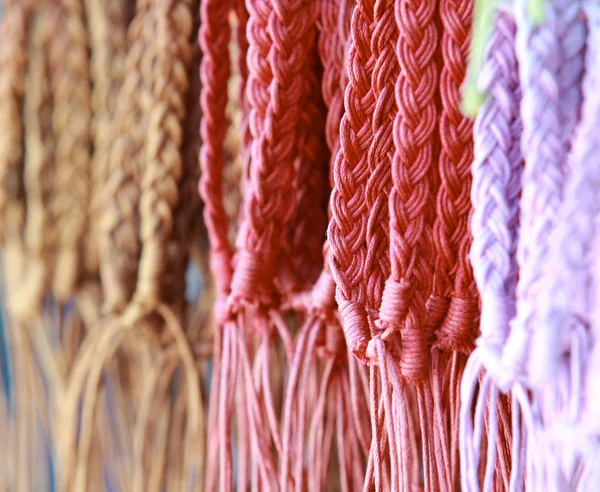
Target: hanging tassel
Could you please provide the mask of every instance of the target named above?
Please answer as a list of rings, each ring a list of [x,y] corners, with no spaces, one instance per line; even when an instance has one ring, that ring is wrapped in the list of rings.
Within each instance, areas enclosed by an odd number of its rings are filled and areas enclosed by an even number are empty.
[[[479,490],[476,471],[479,466],[477,451],[480,441],[472,433],[472,401],[478,380],[480,384],[478,403],[486,400],[482,390],[490,385],[490,377],[487,373],[480,379],[479,371],[483,368],[489,369],[492,375],[496,375],[499,354],[509,334],[509,323],[515,312],[516,247],[518,238],[518,205],[522,160],[518,139],[521,133],[521,119],[519,114],[520,92],[514,43],[516,28],[512,17],[505,13],[498,13],[491,36],[485,61],[480,76],[480,89],[489,95],[477,117],[474,128],[475,145],[471,199],[473,204],[471,261],[481,297],[481,332],[476,349],[471,355],[463,376],[461,394],[462,403],[460,444],[461,454],[461,485],[466,490]],[[510,491],[522,487],[521,436],[518,401],[513,394],[512,426],[513,440]],[[489,457],[484,490],[491,490],[491,474],[494,466]],[[490,420],[488,427],[488,440],[497,435],[496,418]],[[490,401],[488,410],[494,415],[496,410]],[[497,389],[492,387],[492,397],[497,399]]]

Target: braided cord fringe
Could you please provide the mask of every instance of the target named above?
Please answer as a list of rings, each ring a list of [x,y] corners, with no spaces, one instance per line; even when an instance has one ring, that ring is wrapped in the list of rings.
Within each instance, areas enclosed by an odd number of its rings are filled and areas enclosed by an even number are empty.
[[[478,475],[480,442],[474,440],[470,401],[479,379],[482,365],[493,368],[493,361],[498,359],[502,347],[508,336],[509,323],[515,313],[514,280],[516,273],[516,250],[518,231],[518,198],[521,187],[522,161],[519,143],[521,120],[519,112],[520,94],[517,63],[514,45],[516,28],[513,18],[501,12],[496,19],[487,50],[486,59],[480,75],[480,89],[488,94],[488,99],[479,112],[474,127],[474,160],[472,170],[473,180],[471,192],[473,211],[471,226],[473,235],[470,258],[481,297],[481,333],[464,375],[461,388],[462,402],[460,439],[462,488],[466,491],[479,491]],[[512,475],[510,481],[512,487],[522,481],[522,468],[518,461],[520,454],[518,436],[516,432],[514,438]],[[486,482],[487,490],[494,484],[490,477]],[[517,423],[520,416],[515,411],[513,417]],[[495,463],[488,456],[488,467]]]
[[[473,204],[471,261],[482,301],[480,346],[483,342],[499,350],[508,337],[509,322],[515,314],[514,286],[511,281],[514,270],[516,242],[516,229],[518,214],[518,196],[521,185],[520,180],[522,161],[518,145],[514,142],[516,136],[512,130],[515,121],[520,120],[518,92],[518,68],[513,46],[515,33],[514,21],[506,14],[498,15],[489,44],[489,54],[481,73],[481,87],[490,97],[479,112],[474,128],[475,152],[472,172],[473,176],[471,199]]]
[[[401,322],[402,348],[400,367],[403,376],[414,382],[422,381],[426,373],[426,335],[424,331],[425,303],[432,289],[432,272],[431,265],[433,253],[432,228],[434,207],[431,181],[437,111],[435,100],[438,76],[435,53],[438,42],[438,34],[434,21],[435,2],[429,1],[418,3],[406,0],[397,0],[395,10],[399,36],[396,46],[396,54],[400,67],[400,73],[395,85],[395,93],[398,110],[394,124],[394,142],[396,148],[392,165],[393,188],[389,199],[390,215],[390,241],[391,274],[386,283],[381,308],[382,328],[396,330]]]
[[[517,287],[517,315],[511,324],[511,331],[502,357],[503,377],[510,379],[527,372],[526,364],[534,320],[538,313],[537,303],[547,260],[550,238],[560,206],[568,147],[562,132],[562,109],[559,81],[559,70],[564,58],[558,33],[563,30],[559,28],[565,20],[565,13],[573,6],[572,2],[556,0],[546,2],[547,21],[540,25],[534,25],[526,12],[526,2],[519,0],[515,6],[517,25],[517,56],[519,61],[522,96],[521,113],[523,124],[522,149],[526,164],[523,175],[523,188],[520,207],[521,232],[517,254],[519,266],[519,281]]]
[[[598,155],[598,125],[600,121],[600,105],[597,93],[600,70],[598,59],[598,43],[600,32],[600,9],[596,2],[582,2],[588,32],[583,85],[582,117],[576,130],[568,163],[569,175],[564,192],[564,198],[549,243],[549,260],[553,274],[545,279],[540,295],[540,320],[542,327],[533,334],[532,343],[538,353],[531,355],[531,379],[546,404],[543,409],[543,426],[549,442],[544,467],[551,484],[572,483],[586,490],[598,481],[597,465],[598,453],[596,439],[598,428],[595,417],[600,399],[596,383],[599,358],[597,336],[598,332],[597,281],[593,276],[598,263],[598,218],[600,211],[597,201],[598,169],[593,163]],[[573,462],[582,460],[582,473],[574,470]]]
[[[186,290],[186,273],[189,261],[193,253],[198,247],[198,241],[202,240],[204,233],[201,228],[202,209],[198,189],[198,183],[200,176],[200,169],[198,165],[198,159],[200,148],[200,136],[198,131],[201,117],[200,97],[201,85],[197,75],[200,69],[201,56],[200,47],[195,43],[191,46],[192,54],[187,76],[190,84],[186,100],[186,115],[183,124],[183,142],[181,151],[182,167],[182,174],[179,184],[179,200],[174,214],[175,222],[172,238],[167,246],[166,267],[163,276],[165,299],[166,304],[175,306],[175,312],[181,312],[186,300],[180,294]],[[193,34],[198,33],[199,17],[199,10],[194,2],[193,16],[194,20]]]
[[[24,93],[25,74],[27,65],[27,42],[29,7],[23,2],[7,2],[0,32],[0,200],[0,238],[6,246],[6,277],[12,282],[20,281],[23,265],[23,259],[21,253],[21,233],[25,220],[23,177],[23,129],[22,108]]]
[[[578,126],[582,100],[582,78],[584,71],[586,40],[586,24],[583,16],[582,1],[578,0],[565,5],[561,13],[561,22],[557,23],[562,58],[559,68],[559,80],[562,144],[571,152],[561,164],[564,171],[564,178],[569,184],[571,174],[580,171],[576,168],[584,167],[583,161],[577,161],[571,147],[572,142],[579,137]],[[535,331],[533,341],[536,350],[532,351],[529,363],[531,382],[540,388],[547,382],[555,379],[556,369],[561,355],[570,344],[570,331],[558,316],[553,317],[553,305],[547,304],[539,310],[541,328]],[[565,270],[558,270],[546,275],[542,284],[542,290],[553,285],[562,277],[565,281],[563,288],[567,286],[570,278],[575,280],[576,276],[570,277]],[[554,241],[563,234],[563,223],[557,222],[557,226],[550,237],[548,254],[552,255]],[[586,296],[575,296],[569,293],[568,297],[573,307],[578,310],[584,307],[575,305],[579,300],[583,300]],[[546,319],[550,323],[543,323]]]
[[[125,62],[125,77],[119,94],[114,132],[115,138],[110,154],[108,179],[102,196],[104,212],[101,225],[100,260],[104,299],[106,312],[120,312],[129,302],[135,288],[138,259],[140,254],[138,201],[140,190],[140,178],[142,167],[142,154],[149,109],[147,105],[151,97],[151,73],[153,62],[153,54],[151,44],[153,23],[150,16],[148,0],[144,0],[136,5],[136,14],[128,30],[128,50]]]
[[[153,101],[150,111],[145,152],[146,163],[143,171],[139,207],[142,250],[138,270],[138,282],[134,299],[144,305],[152,306],[154,303],[164,301],[166,293],[161,289],[161,278],[167,266],[167,251],[174,232],[174,211],[179,201],[179,182],[183,173],[181,151],[183,135],[183,124],[185,120],[188,85],[188,73],[192,59],[191,38],[194,20],[191,10],[193,6],[192,0],[182,0],[166,6],[157,4],[154,13],[157,17],[157,29],[155,43],[156,56],[153,71],[152,93]]]
[[[57,230],[57,251],[55,273],[52,282],[52,291],[59,301],[66,301],[78,286],[83,250],[81,246],[87,229],[91,186],[90,173],[91,147],[91,81],[88,52],[89,48],[85,23],[85,14],[82,0],[61,0],[60,5],[60,28],[53,40],[50,57],[52,71],[51,80],[54,96],[54,101],[52,121],[56,140],[54,182],[54,201],[52,210]]]
[[[202,141],[200,155],[201,175],[199,189],[204,205],[204,220],[209,236],[211,270],[217,283],[219,294],[224,295],[229,287],[232,273],[231,259],[233,255],[228,238],[228,222],[223,200],[223,170],[225,163],[225,155],[223,146],[228,126],[226,111],[228,96],[228,83],[230,72],[229,53],[230,31],[229,16],[232,6],[229,1],[213,0],[203,0],[201,6],[201,25],[199,33],[199,42],[203,54],[201,62],[200,77],[202,85],[200,98],[202,111],[200,130]]]
[[[102,194],[108,176],[110,151],[115,138],[113,131],[118,99],[118,93],[123,81],[127,44],[125,3],[121,0],[107,0],[103,2],[92,0],[86,0],[85,5],[88,22],[90,53],[90,66],[93,86],[91,103],[93,112],[92,125],[92,134],[93,152],[91,164],[91,194],[89,230],[87,234],[84,260],[86,273],[97,274],[99,266],[99,255],[98,248],[100,223],[103,212]]]
[[[476,285],[468,258],[471,242],[469,223],[471,208],[470,196],[471,182],[471,164],[473,156],[472,122],[460,113],[460,87],[465,79],[473,2],[462,2],[457,6],[453,0],[441,0],[440,13],[443,27],[442,48],[443,67],[440,79],[440,90],[442,106],[439,130],[442,144],[439,165],[441,183],[437,197],[437,215],[435,227],[437,266],[441,265],[446,271],[436,270],[436,276],[449,275],[453,287],[449,310],[437,334],[437,348],[468,353],[472,350],[477,333],[478,297]]]
[[[52,202],[55,140],[52,131],[52,98],[48,81],[50,72],[47,57],[51,33],[48,10],[42,9],[33,15],[29,46],[29,64],[25,84],[24,126],[25,132],[25,147],[24,180],[27,212],[24,233],[24,248],[27,259],[24,274],[10,303],[11,314],[22,321],[32,320],[39,312],[44,292],[48,285],[52,269],[56,236],[53,225],[53,217],[49,212]]]
[[[374,10],[374,3],[369,0],[358,0],[352,17],[350,43],[347,56],[348,84],[345,95],[345,112],[340,123],[340,147],[333,170],[334,184],[330,201],[331,218],[328,231],[328,236],[331,249],[330,266],[336,285],[336,295],[347,345],[351,352],[363,362],[367,362],[366,351],[369,334],[369,325],[366,308],[366,294],[363,279],[363,266],[367,259],[366,236],[367,207],[364,199],[368,177],[367,149],[372,138],[371,116],[370,109],[375,104],[370,80],[373,68],[370,43]]]
[[[592,2],[586,2],[587,19],[589,28],[588,47],[583,85],[584,103],[581,121],[573,141],[573,150],[569,157],[571,176],[568,180],[565,188],[564,199],[550,243],[550,255],[553,274],[544,290],[542,320],[546,330],[552,334],[551,338],[562,342],[555,347],[543,347],[546,352],[549,348],[553,353],[545,352],[549,363],[556,367],[561,349],[564,349],[571,332],[569,325],[579,319],[592,321],[594,329],[598,324],[594,317],[594,302],[588,293],[592,280],[590,272],[593,268],[594,257],[598,254],[593,251],[595,238],[597,234],[597,217],[600,211],[597,199],[598,175],[599,169],[590,163],[595,162],[595,156],[599,153],[598,140],[598,120],[600,116],[600,100],[596,95],[600,74],[600,66],[598,58],[598,16],[600,9],[595,7]],[[538,341],[534,339],[536,349]]]
[[[368,450],[367,437],[358,434],[362,428],[353,421],[352,411],[368,422],[366,399],[361,400],[356,387],[351,389],[351,375],[346,365],[347,353],[334,299],[335,287],[328,264],[329,252],[328,242],[313,235],[314,243],[304,250],[313,256],[312,265],[319,265],[316,254],[325,259],[318,279],[311,278],[313,271],[298,268],[296,272],[306,271],[302,274],[303,282],[310,280],[309,288],[293,295],[291,302],[294,309],[305,316],[303,325],[299,331],[286,389],[282,428],[283,451],[280,462],[280,483],[284,484],[291,479],[296,489],[302,488],[304,473],[310,490],[321,490],[341,483],[357,489],[361,489],[364,481],[364,457]],[[350,18],[354,3],[324,0],[319,3],[320,10],[319,23],[320,29],[318,47],[323,71],[321,89],[328,110],[325,122],[325,131],[328,147],[336,152],[339,147],[339,125],[343,109],[343,92],[347,78],[343,61],[350,28]],[[304,195],[304,210],[312,200],[312,209],[322,221],[326,207],[316,208],[319,189],[312,185],[309,194]],[[313,218],[300,216],[300,222],[293,233],[299,245],[305,229],[315,228]],[[321,188],[321,196],[330,166],[321,166],[321,175],[316,175],[319,168],[313,165],[315,176],[321,181],[310,180]],[[308,433],[304,432],[304,422],[296,416],[305,413],[313,399],[314,409],[309,416]],[[308,74],[311,85],[318,87],[319,67],[311,66]],[[333,441],[337,436],[339,444],[343,440],[345,444],[337,448],[337,467],[332,463]],[[308,129],[317,119],[306,111],[304,124]],[[322,163],[334,162],[334,156],[329,160],[322,151],[319,158]],[[336,395],[334,404],[332,395]]]
[[[374,107],[369,111],[371,115],[372,138],[367,153],[368,176],[366,187],[366,203],[368,212],[366,228],[366,238],[367,252],[366,261],[363,267],[363,281],[366,291],[366,305],[368,313],[372,320],[378,320],[383,288],[390,271],[389,244],[389,215],[388,198],[392,187],[391,162],[394,151],[393,129],[397,108],[394,98],[394,85],[398,76],[399,67],[394,50],[398,35],[398,28],[395,21],[392,0],[381,1],[374,4],[374,19],[370,42],[372,50],[373,69],[371,75],[371,83],[374,101]]]
[[[247,87],[247,95],[250,105],[249,125],[253,138],[248,186],[248,193],[246,197],[244,222],[238,236],[238,245],[243,252],[234,274],[233,284],[234,296],[251,298],[262,295],[267,299],[271,296],[273,278],[281,259],[279,255],[285,246],[286,235],[280,233],[286,230],[296,210],[293,188],[295,173],[293,162],[297,155],[297,133],[300,120],[301,104],[305,91],[302,74],[307,58],[309,49],[315,34],[312,28],[316,17],[316,3],[303,4],[273,1],[248,5],[250,17],[247,33],[251,44],[248,55],[250,74]],[[258,30],[259,26],[268,32],[268,37]]]

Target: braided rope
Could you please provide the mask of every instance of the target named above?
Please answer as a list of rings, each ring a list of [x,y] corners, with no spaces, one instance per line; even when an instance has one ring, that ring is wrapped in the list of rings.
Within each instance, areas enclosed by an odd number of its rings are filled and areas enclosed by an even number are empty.
[[[242,219],[244,190],[246,179],[243,171],[248,169],[249,149],[251,140],[247,120],[248,109],[245,94],[245,86],[247,78],[247,68],[246,64],[247,44],[245,37],[245,27],[247,23],[247,13],[241,0],[237,12],[230,12],[230,22],[232,33],[236,35],[230,44],[229,53],[232,60],[232,72],[229,78],[228,87],[228,97],[226,115],[230,122],[224,144],[226,159],[223,175],[225,189],[224,194],[224,204],[229,224],[228,231],[228,236],[230,244],[234,245],[239,225]]]
[[[27,62],[27,40],[29,9],[25,3],[12,1],[6,3],[0,36],[0,232],[0,241],[20,242],[20,233],[25,220],[25,212],[23,202],[22,166],[23,156],[23,127],[21,110],[24,93],[24,85]],[[20,267],[12,264],[7,266],[13,268],[18,280]]]
[[[434,236],[436,240],[436,279],[445,279],[447,275],[452,285],[452,297],[446,318],[437,333],[437,348],[468,353],[472,350],[477,332],[478,300],[477,289],[468,256],[471,245],[471,236],[469,228],[471,177],[471,164],[473,156],[472,121],[462,115],[460,108],[460,88],[465,78],[469,45],[469,33],[471,29],[472,2],[462,2],[457,6],[454,0],[443,0],[440,4],[440,15],[443,27],[441,46],[442,50],[443,66],[440,78],[440,89],[442,108],[439,125],[442,146],[439,162],[441,183],[437,197],[437,215],[434,227]]]
[[[57,234],[57,251],[55,273],[52,282],[52,290],[57,299],[64,301],[73,293],[79,280],[79,269],[82,258],[81,244],[87,231],[90,195],[91,126],[91,80],[89,67],[88,42],[82,0],[62,0],[60,6],[61,28],[53,39],[50,55],[50,60],[52,69],[51,80],[54,97],[52,121],[56,138],[54,184],[54,201],[52,205],[52,213],[56,222]]]
[[[193,44],[192,49],[192,57],[187,76],[190,84],[187,97],[185,120],[183,124],[183,143],[181,152],[182,166],[182,174],[179,185],[179,199],[177,207],[174,213],[175,222],[173,234],[166,250],[166,266],[163,276],[165,302],[170,305],[176,303],[185,304],[185,298],[180,294],[186,290],[186,281],[185,277],[191,252],[196,245],[192,243],[201,234],[199,220],[202,214],[201,204],[197,185],[200,175],[200,170],[198,164],[198,157],[200,149],[200,136],[198,132],[201,117],[200,98],[200,81],[197,75],[199,71],[201,58],[199,45]],[[196,33],[199,22],[198,15],[195,15],[193,33]],[[182,306],[177,306],[176,312],[180,312]]]
[[[398,77],[399,65],[394,51],[398,36],[398,29],[394,15],[393,4],[391,0],[375,3],[373,28],[370,41],[374,63],[371,78],[374,101],[371,124],[372,137],[367,153],[367,160],[369,177],[366,183],[366,203],[368,211],[366,230],[367,255],[363,270],[363,281],[366,288],[366,306],[370,317],[374,320],[378,319],[384,284],[390,273],[389,240],[389,214],[388,199],[392,186],[391,166],[394,150],[393,129],[395,117],[398,110],[394,96],[394,86]]]
[[[366,294],[363,279],[363,267],[367,259],[366,236],[366,210],[365,196],[368,166],[366,154],[372,135],[369,109],[375,104],[370,80],[373,68],[370,42],[373,18],[373,1],[362,0],[357,2],[351,21],[351,33],[347,59],[348,83],[345,95],[345,111],[340,124],[340,147],[333,170],[334,184],[330,200],[331,218],[328,231],[329,244],[331,248],[330,267],[336,286],[336,295],[347,345],[351,352],[361,360],[366,363],[366,351],[369,334],[369,327],[366,309]]]
[[[298,125],[300,121],[301,104],[305,93],[302,74],[315,33],[313,26],[316,18],[317,4],[289,3],[285,1],[274,1],[269,5],[248,5],[250,15],[247,33],[250,44],[248,55],[249,74],[247,94],[250,105],[249,125],[253,138],[249,182],[249,192],[246,198],[244,224],[237,238],[242,254],[234,275],[233,283],[234,297],[251,298],[262,295],[269,299],[270,283],[281,259],[279,254],[285,246],[286,235],[280,232],[285,231],[295,212],[294,171],[293,161],[297,154]],[[266,27],[271,43],[257,28],[261,25]],[[248,280],[255,278],[258,284]]]
[[[564,200],[549,242],[549,255],[552,272],[545,281],[541,291],[540,321],[543,327],[534,334],[535,354],[531,353],[531,379],[537,384],[543,384],[553,378],[562,355],[569,350],[574,326],[593,319],[594,302],[589,292],[592,280],[594,240],[597,228],[598,209],[595,188],[598,182],[598,171],[591,163],[598,151],[597,125],[600,114],[597,95],[598,69],[596,38],[597,34],[592,28],[597,28],[597,8],[585,5],[589,15],[588,23],[590,31],[587,41],[587,52],[583,85],[585,97],[581,119],[573,140],[573,148],[568,160],[570,176],[565,185]]]
[[[420,381],[425,373],[426,336],[423,330],[426,298],[430,295],[432,279],[431,262],[433,253],[431,231],[433,217],[432,180],[434,137],[437,115],[435,100],[438,73],[435,58],[438,36],[436,27],[433,21],[435,2],[430,1],[417,3],[410,1],[398,0],[395,11],[399,32],[396,53],[400,67],[400,73],[395,85],[395,93],[398,110],[394,124],[394,142],[396,147],[392,168],[393,187],[390,199],[390,228],[391,232],[390,253],[392,269],[390,277],[386,283],[381,309],[382,327],[387,330],[396,328],[403,319],[401,373],[410,380]]]
[[[517,25],[517,56],[519,60],[522,95],[521,113],[523,124],[522,151],[526,164],[523,175],[523,187],[520,209],[521,234],[517,254],[519,265],[519,282],[517,288],[517,315],[511,324],[511,332],[503,353],[502,362],[506,377],[524,372],[532,325],[538,311],[537,302],[548,257],[549,242],[560,206],[566,159],[568,149],[562,127],[562,109],[559,72],[564,55],[559,34],[565,21],[570,19],[568,12],[580,4],[556,0],[547,2],[547,21],[540,25],[534,25],[526,14],[526,2],[520,1],[515,5]]]
[[[85,266],[88,273],[96,273],[99,267],[98,248],[100,218],[103,212],[102,193],[108,174],[110,151],[114,139],[112,126],[115,120],[118,98],[118,92],[124,77],[124,64],[127,45],[125,4],[120,0],[109,0],[102,2],[85,0],[86,16],[91,20],[88,24],[89,38],[91,56],[90,65],[93,86],[92,95],[92,108],[93,112],[92,131],[93,152],[91,166],[92,195],[90,206],[90,230],[86,238]]]
[[[501,13],[497,16],[490,38],[480,76],[478,89],[487,94],[488,98],[478,113],[474,126],[474,160],[472,170],[473,179],[471,193],[473,208],[471,225],[473,236],[470,255],[474,274],[481,296],[481,332],[476,348],[469,361],[469,365],[480,360],[483,366],[492,366],[508,336],[509,322],[515,314],[516,254],[518,230],[518,203],[521,186],[522,162],[519,143],[521,132],[521,120],[519,112],[520,94],[517,63],[514,44],[516,28],[514,20],[509,14]],[[470,440],[468,435],[472,431],[471,416],[461,412],[460,433],[461,475],[463,490],[472,490],[471,473],[479,468],[479,459],[469,447],[479,445]],[[481,377],[479,371],[466,370],[462,382],[462,409],[471,407],[465,393],[474,389]],[[515,444],[519,443],[518,428],[513,429]],[[512,472],[516,478],[519,472],[519,466],[515,466]],[[493,427],[487,432],[495,432],[497,428]],[[500,466],[507,462],[501,458]],[[519,418],[517,413],[512,418]],[[499,439],[498,448],[502,445]]]
[[[217,288],[221,294],[225,293],[230,284],[232,272],[231,260],[233,254],[228,239],[228,222],[223,200],[223,168],[225,164],[225,155],[223,146],[228,126],[226,111],[228,96],[227,88],[230,70],[229,55],[230,30],[229,13],[233,6],[228,1],[206,0],[201,3],[201,17],[202,21],[199,33],[199,41],[203,54],[200,70],[202,86],[200,98],[202,111],[200,130],[202,141],[200,153],[201,176],[199,189],[204,205],[204,220],[209,236],[211,270],[217,283]]]
[[[146,132],[147,102],[150,98],[153,53],[151,47],[153,22],[150,22],[149,1],[145,0],[137,4],[135,16],[128,30],[128,50],[125,62],[125,77],[119,94],[114,132],[115,139],[110,154],[108,179],[103,194],[103,204],[104,212],[101,225],[100,259],[101,273],[105,302],[105,309],[109,312],[118,312],[126,306],[134,290],[137,274],[138,257],[140,253],[138,204],[139,196],[139,178],[142,166],[141,155]]]
[[[558,81],[561,101],[562,133],[564,143],[570,151],[573,140],[576,126],[580,120],[582,107],[582,83],[584,71],[587,31],[582,6],[582,0],[577,0],[566,5],[561,14],[561,21],[556,26],[562,54],[562,61],[559,66],[558,75]],[[566,163],[568,175],[568,159]]]
[[[515,28],[513,19],[504,13],[497,18],[489,43],[488,54],[480,76],[480,90],[485,91],[489,98],[479,112],[474,127],[475,152],[472,172],[473,176],[471,199],[473,204],[471,261],[482,301],[480,344],[484,342],[500,348],[508,336],[508,323],[515,313],[514,287],[512,283],[515,265],[516,231],[518,215],[518,194],[520,189],[521,161],[518,140],[512,129],[516,121],[520,121],[518,94],[518,68],[514,50]]]
[[[157,17],[157,27],[155,43],[156,57],[153,69],[152,104],[150,111],[145,152],[146,161],[141,182],[139,209],[142,252],[138,269],[138,282],[134,298],[143,305],[163,301],[166,294],[162,289],[161,278],[167,267],[166,257],[174,225],[173,213],[179,200],[178,184],[183,172],[181,150],[183,135],[183,124],[186,113],[186,97],[188,89],[188,73],[192,60],[191,37],[194,21],[191,10],[193,6],[192,0],[183,0],[167,5],[157,4],[154,13]]]
[[[39,312],[43,295],[51,275],[56,237],[53,225],[53,217],[49,212],[52,201],[54,163],[53,158],[55,141],[52,132],[52,98],[48,81],[50,71],[46,57],[50,43],[49,15],[45,9],[41,9],[33,16],[28,50],[29,54],[29,64],[25,82],[24,112],[25,148],[24,173],[27,213],[24,231],[24,247],[27,257],[24,274],[11,301],[10,310],[13,315],[22,320],[36,316]]]

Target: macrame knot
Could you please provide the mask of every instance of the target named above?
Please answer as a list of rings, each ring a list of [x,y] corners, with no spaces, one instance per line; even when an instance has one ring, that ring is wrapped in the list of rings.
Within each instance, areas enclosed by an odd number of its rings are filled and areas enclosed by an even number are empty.
[[[268,305],[272,303],[274,292],[272,281],[273,275],[273,268],[263,255],[257,252],[252,252],[245,250],[241,250],[238,256],[234,274],[232,280],[230,298],[235,306],[241,303]]]
[[[435,333],[440,327],[447,313],[450,302],[448,298],[433,293],[427,301],[427,320],[425,328],[431,340],[435,339]]]
[[[402,331],[402,348],[400,362],[400,370],[401,374],[408,382],[416,384],[423,382],[426,378],[428,365],[428,350],[427,336],[424,330],[405,330]]]
[[[480,321],[480,339],[485,339],[487,343],[500,347],[504,345],[509,335],[509,324],[515,315],[515,301],[509,299],[504,295],[499,295],[496,293],[488,293],[482,292],[482,305]]]
[[[369,340],[367,347],[366,354],[372,364],[377,365],[382,362],[380,359],[380,354],[382,354],[385,349],[385,342],[379,334]]]
[[[366,354],[366,351],[369,338],[369,326],[367,313],[364,307],[352,302],[347,301],[339,304],[339,309],[342,320],[343,330],[347,345],[353,355],[366,365],[369,365],[369,360]]]
[[[410,292],[412,285],[404,281],[399,282],[389,277],[385,283],[379,314],[379,319],[376,323],[378,327],[385,331],[392,327],[395,329],[399,328],[400,323],[403,321],[406,315]]]
[[[442,325],[435,335],[437,335],[436,348],[448,351],[457,351],[466,354],[470,354],[474,348],[477,335],[479,317],[478,314],[478,303],[473,299],[469,299],[454,297],[451,301],[447,314]]]

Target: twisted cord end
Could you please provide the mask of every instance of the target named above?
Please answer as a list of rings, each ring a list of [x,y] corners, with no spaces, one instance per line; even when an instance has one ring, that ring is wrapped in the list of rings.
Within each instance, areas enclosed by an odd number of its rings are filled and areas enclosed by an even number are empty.
[[[366,309],[354,302],[346,301],[339,303],[339,309],[342,320],[343,330],[347,345],[351,353],[365,365],[372,364],[367,355],[367,349],[369,337],[369,323]]]
[[[429,361],[430,351],[426,333],[423,329],[405,328],[402,332],[402,349],[400,361],[400,372],[403,378],[410,384],[419,384],[425,381],[428,375]],[[407,317],[407,325],[411,324],[411,312]]]
[[[436,348],[442,350],[460,352],[469,355],[475,347],[475,342],[479,325],[479,313],[477,300],[454,297],[450,302],[447,314],[440,328],[437,332]]]

